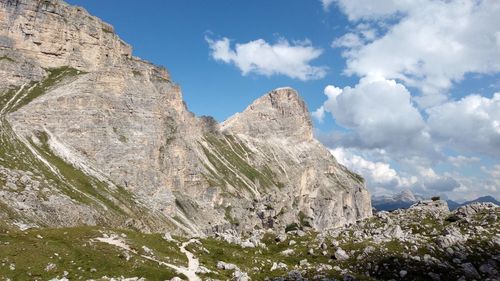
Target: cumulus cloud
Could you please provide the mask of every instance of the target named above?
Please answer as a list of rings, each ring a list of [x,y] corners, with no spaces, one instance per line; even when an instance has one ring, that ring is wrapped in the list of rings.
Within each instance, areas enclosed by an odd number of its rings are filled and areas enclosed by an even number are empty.
[[[364,78],[354,88],[348,87],[341,89],[330,85],[325,88],[324,92],[327,98],[323,105],[313,113],[313,117],[321,121],[326,111],[331,113],[337,124],[349,129],[353,132],[343,137],[342,143],[345,146],[349,146],[374,149],[381,148],[408,153],[412,150],[418,153],[433,153],[433,148],[430,141],[430,137],[427,132],[426,125],[421,115],[412,103],[410,94],[404,86],[392,80]]]
[[[396,190],[411,186],[417,182],[417,177],[412,177],[406,178],[399,175],[396,170],[386,163],[378,161],[371,161],[347,149],[339,147],[329,150],[339,163],[360,174],[366,179],[368,187],[375,193],[392,193]]]
[[[383,31],[380,36],[359,46],[360,41],[356,34],[348,33],[334,41],[333,46],[342,46],[346,48],[344,55],[347,60],[346,73],[362,76],[377,76],[402,81],[405,85],[419,88],[424,95],[416,101],[424,108],[439,104],[447,100],[447,92],[454,82],[462,80],[465,74],[470,73],[486,74],[500,71],[500,18],[500,2],[495,0],[469,1],[437,1],[429,0],[407,1],[385,0],[378,1],[364,0],[359,1],[337,0],[339,6],[353,23],[361,22]]]
[[[206,39],[210,48],[212,58],[218,61],[234,65],[239,68],[243,75],[254,74],[269,76],[276,75],[284,75],[294,79],[304,80],[311,80],[323,78],[326,74],[326,67],[322,66],[315,66],[311,65],[311,61],[315,60],[322,54],[322,50],[313,46],[308,40],[304,41],[291,43],[284,39],[280,39],[276,44],[271,44],[262,39],[259,39],[242,44],[238,43],[233,48],[229,39],[225,37],[219,40],[214,40],[207,37]]]
[[[413,173],[400,173],[389,164],[383,161],[379,161],[369,160],[368,158],[361,156],[361,151],[356,149],[348,149],[340,147],[329,150],[339,163],[360,174],[366,179],[367,185],[374,194],[394,194],[406,189],[410,189],[415,193],[428,197],[449,192],[461,187],[461,183],[449,175],[446,174],[442,175],[437,174],[432,168],[419,165],[415,165]]]
[[[429,117],[428,122],[432,135],[439,140],[458,149],[473,152],[481,153],[495,157],[500,157],[500,93],[496,93],[492,98],[483,97],[478,95],[470,95],[458,101],[451,101],[428,110]]]
[[[436,194],[447,194],[456,199],[470,199],[487,193],[498,196],[500,166],[495,162],[500,156],[500,93],[487,97],[473,94],[457,100],[450,94],[451,87],[470,73],[478,76],[500,72],[500,6],[500,2],[493,0],[464,1],[458,0],[442,1],[426,0],[357,0],[322,1],[325,8],[335,2],[351,23],[344,35],[333,40],[331,47],[341,49],[346,62],[345,74],[361,77],[359,83],[352,87],[339,88],[331,85],[324,89],[327,100],[311,115],[321,122],[327,114],[331,114],[337,124],[347,129],[332,134],[322,139],[332,147],[342,146],[342,151],[349,151],[348,156],[337,154],[347,166],[363,174],[377,189],[384,190],[410,188],[415,192],[429,195]],[[472,165],[487,164],[480,176],[473,169],[468,176],[461,175],[456,169]],[[436,173],[432,166],[448,162],[444,171]],[[386,152],[383,159],[366,157],[367,153],[373,155],[381,151]],[[483,161],[482,156],[487,156],[494,161]],[[449,156],[450,152],[458,156]]]

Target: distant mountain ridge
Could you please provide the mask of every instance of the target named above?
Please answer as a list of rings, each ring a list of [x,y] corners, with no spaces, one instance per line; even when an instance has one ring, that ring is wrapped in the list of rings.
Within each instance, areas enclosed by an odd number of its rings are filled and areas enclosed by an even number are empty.
[[[388,195],[376,196],[372,197],[372,206],[378,211],[388,211],[398,209],[404,209],[408,208],[412,205],[419,200],[424,198],[415,195],[410,189],[405,189],[399,193],[392,195]]]
[[[452,200],[446,200],[451,211],[462,206],[464,206],[469,204],[478,202],[480,203],[484,203],[488,202],[493,203],[497,205],[500,205],[500,202],[497,200],[492,196],[481,196],[483,197],[479,197],[473,200],[462,202],[464,203],[459,203]]]
[[[410,189],[406,189],[393,195],[372,196],[372,206],[378,211],[389,211],[397,209],[406,209],[415,203],[426,198],[420,195],[415,195]],[[446,200],[447,203],[450,210],[454,210],[462,206],[477,202],[483,203],[490,202],[500,206],[500,202],[491,196],[483,196],[472,200],[461,203],[451,200]]]

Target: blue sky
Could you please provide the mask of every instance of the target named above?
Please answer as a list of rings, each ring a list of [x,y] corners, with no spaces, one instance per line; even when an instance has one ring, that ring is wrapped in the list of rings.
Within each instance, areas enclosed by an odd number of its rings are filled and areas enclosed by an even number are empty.
[[[321,105],[324,99],[322,92],[325,86],[325,81],[335,81],[348,85],[350,79],[341,75],[344,62],[340,55],[340,50],[334,50],[329,47],[332,39],[343,34],[346,18],[339,11],[334,14],[324,12],[321,2],[314,3],[310,0],[250,1],[195,1],[175,0],[163,1],[157,0],[147,1],[138,6],[137,1],[121,0],[72,0],[67,2],[84,7],[93,14],[112,24],[120,36],[134,48],[134,55],[167,67],[175,81],[181,85],[185,99],[190,109],[198,115],[210,115],[221,121],[235,113],[242,110],[256,98],[273,89],[282,86],[291,86],[297,89],[306,100],[311,109]],[[324,49],[324,54],[311,64],[326,65],[330,68],[324,81],[300,81],[283,76],[242,75],[235,67],[217,62],[209,56],[209,49],[204,36],[210,36],[214,38],[227,37],[238,42],[246,42],[260,38],[273,43],[283,37],[291,41],[309,39],[314,45]]]
[[[426,195],[437,194],[460,200],[488,194],[500,197],[500,93],[500,56],[500,5],[498,1],[439,1],[423,0],[407,1],[383,0],[375,2],[368,0],[279,0],[235,1],[153,0],[140,2],[128,0],[67,0],[72,4],[78,5],[113,25],[120,37],[133,46],[135,55],[167,68],[176,82],[180,84],[189,109],[198,115],[210,115],[221,121],[244,108],[261,95],[277,87],[292,86],[303,96],[313,114],[317,137],[329,147],[340,162],[362,174],[367,179],[370,190],[375,194],[392,193],[407,189]]]

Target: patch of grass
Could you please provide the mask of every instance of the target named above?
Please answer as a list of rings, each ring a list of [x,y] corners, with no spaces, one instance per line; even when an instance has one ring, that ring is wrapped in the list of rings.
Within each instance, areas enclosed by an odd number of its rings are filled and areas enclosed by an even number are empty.
[[[290,223],[292,224],[288,224],[285,228],[285,232],[295,231],[300,229],[299,225],[296,223]]]
[[[233,225],[239,225],[239,221],[235,218],[233,217],[231,213],[232,209],[232,206],[228,206],[224,208],[224,214],[227,221]]]
[[[210,134],[205,136],[205,140],[209,143],[209,147],[203,147],[204,152],[211,164],[215,167],[216,171],[210,171],[212,177],[218,182],[225,181],[229,183],[233,186],[246,189],[250,189],[249,185],[237,177],[242,175],[254,184],[261,188],[266,189],[275,186],[280,188],[284,186],[283,184],[275,181],[276,176],[268,166],[263,166],[260,170],[249,163],[248,159],[252,157],[252,152],[245,144],[237,140],[234,136],[226,135],[221,137]]]
[[[299,222],[302,227],[312,227],[310,223],[311,218],[307,216],[301,211],[300,211],[298,215],[299,219]]]
[[[4,55],[5,56],[0,56],[0,61],[5,61],[3,60],[11,62],[15,62],[15,60],[9,57]]]
[[[151,280],[168,280],[179,275],[171,269],[133,254],[127,255],[120,249],[114,246],[99,242],[90,242],[91,239],[102,236],[103,230],[95,227],[79,227],[77,228],[39,229],[22,232],[12,232],[8,234],[0,234],[0,276],[14,280],[48,280],[57,276],[62,277],[65,270],[68,272],[68,278],[72,280],[85,279],[99,279],[104,276],[112,276],[117,277],[121,276],[132,277],[141,276]],[[187,262],[181,256],[176,245],[165,241],[157,235],[143,235],[127,231],[118,231],[128,236],[124,239],[134,247],[140,247],[144,245],[152,249],[159,258],[169,257],[172,262],[183,264]],[[50,263],[56,266],[51,270],[45,270]],[[11,265],[15,266],[15,270],[9,270]]]
[[[23,91],[18,95],[20,97],[13,106],[9,107],[9,112],[13,112],[26,105],[32,101],[36,98],[44,94],[46,91],[60,82],[64,79],[75,76],[82,73],[81,71],[74,69],[70,67],[59,67],[61,68],[50,69],[48,70],[49,74],[45,79],[40,82],[25,87]]]
[[[102,31],[107,34],[114,34],[114,32],[113,31],[106,28],[102,28]]]
[[[108,184],[84,173],[52,152],[48,144],[48,135],[44,132],[38,132],[39,143],[29,139],[31,147],[49,163],[50,167],[33,154],[26,144],[22,142],[14,132],[5,117],[7,113],[15,111],[42,95],[48,90],[57,86],[63,80],[83,73],[77,70],[67,67],[48,70],[49,75],[41,81],[18,89],[11,89],[0,98],[0,108],[4,110],[0,119],[0,165],[12,169],[32,172],[34,177],[41,182],[41,191],[44,186],[53,189],[57,189],[71,198],[86,205],[92,205],[102,212],[109,218],[113,218],[110,212],[122,217],[116,221],[124,220],[129,217],[140,217],[148,221],[149,216],[143,208],[136,205],[131,193],[121,187],[113,188]],[[57,173],[50,169],[55,168]],[[103,209],[102,204],[107,207]]]
[[[33,147],[47,160],[53,165],[54,165],[64,178],[64,182],[66,182],[79,190],[81,192],[74,191],[71,187],[67,190],[72,193],[72,197],[77,199],[81,202],[91,205],[95,202],[88,197],[92,197],[103,203],[108,207],[120,214],[125,215],[125,212],[106,196],[108,193],[107,184],[92,178],[70,164],[66,162],[61,158],[52,152],[48,143],[48,135],[44,132],[38,132],[37,136],[42,145],[38,145],[32,142]],[[88,196],[79,193],[82,192]]]

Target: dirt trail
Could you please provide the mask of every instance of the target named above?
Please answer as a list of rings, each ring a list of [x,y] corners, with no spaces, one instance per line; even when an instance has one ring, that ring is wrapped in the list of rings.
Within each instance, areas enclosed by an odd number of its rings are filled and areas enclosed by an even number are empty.
[[[109,244],[118,247],[122,249],[140,256],[146,259],[156,262],[161,265],[169,267],[175,270],[179,273],[185,275],[189,281],[202,281],[196,274],[199,266],[199,259],[195,258],[193,254],[185,249],[190,243],[198,242],[196,239],[192,239],[187,242],[184,242],[180,247],[180,251],[185,254],[188,260],[188,267],[178,266],[164,262],[159,260],[154,257],[146,255],[141,255],[136,251],[130,248],[130,247],[124,240],[124,239],[116,235],[117,236],[103,237],[99,237],[92,240]]]

